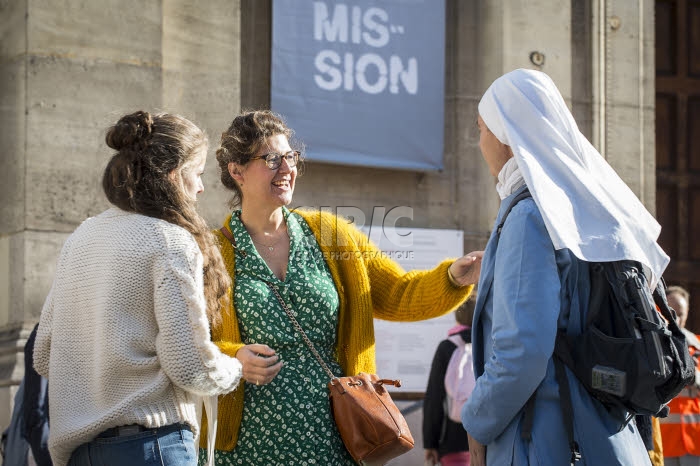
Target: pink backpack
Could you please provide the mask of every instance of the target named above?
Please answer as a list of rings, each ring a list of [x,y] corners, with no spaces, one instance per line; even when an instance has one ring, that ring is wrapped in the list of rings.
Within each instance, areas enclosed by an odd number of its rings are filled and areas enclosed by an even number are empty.
[[[472,344],[464,341],[458,333],[447,338],[457,346],[451,357],[446,370],[444,382],[446,393],[446,412],[448,416],[452,421],[461,423],[461,411],[464,404],[471,394],[475,386],[475,379],[472,362]]]

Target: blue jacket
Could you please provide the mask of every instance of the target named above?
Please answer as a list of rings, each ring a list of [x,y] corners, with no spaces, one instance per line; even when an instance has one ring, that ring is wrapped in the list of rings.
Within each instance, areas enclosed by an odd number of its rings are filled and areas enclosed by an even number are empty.
[[[499,238],[494,228],[483,258],[472,336],[476,388],[462,410],[462,421],[467,431],[477,440],[487,446],[487,465],[569,465],[570,452],[560,404],[552,357],[557,329],[562,328],[572,335],[580,333],[587,313],[590,284],[587,263],[578,259],[568,250],[555,250],[533,198],[527,198],[516,205],[510,213]],[[575,437],[583,457],[576,466],[650,465],[649,456],[633,422],[622,429],[601,404],[589,396],[585,389],[567,368],[572,400]],[[520,432],[523,407],[531,395],[536,392],[531,442],[521,439]],[[497,225],[511,201],[523,188],[502,201],[495,225]]]

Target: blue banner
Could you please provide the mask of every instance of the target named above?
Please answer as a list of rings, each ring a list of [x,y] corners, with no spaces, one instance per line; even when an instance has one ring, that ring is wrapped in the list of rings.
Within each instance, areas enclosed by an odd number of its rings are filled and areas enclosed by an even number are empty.
[[[271,108],[284,116],[296,135],[306,146],[308,159],[338,164],[370,166],[414,170],[437,170],[442,168],[444,137],[444,102],[445,8],[444,0],[358,0],[345,2],[298,0],[273,0]]]

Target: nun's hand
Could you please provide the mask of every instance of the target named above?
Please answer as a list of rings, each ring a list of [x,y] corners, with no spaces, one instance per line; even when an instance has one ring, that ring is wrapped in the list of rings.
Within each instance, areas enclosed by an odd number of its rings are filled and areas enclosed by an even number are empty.
[[[486,447],[468,434],[468,439],[470,458],[470,466],[486,466]]]

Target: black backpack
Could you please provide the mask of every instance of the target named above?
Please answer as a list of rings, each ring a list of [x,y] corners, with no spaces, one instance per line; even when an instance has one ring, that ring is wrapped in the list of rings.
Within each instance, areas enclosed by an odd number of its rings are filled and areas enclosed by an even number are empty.
[[[555,353],[574,373],[593,396],[611,409],[625,410],[633,414],[643,414],[664,417],[667,413],[666,404],[686,386],[694,382],[695,366],[690,355],[685,337],[675,321],[675,312],[668,306],[663,281],[652,294],[640,263],[632,261],[590,263],[591,287],[589,311],[582,335],[572,336],[561,332],[557,337]]]
[[[589,262],[591,287],[587,317],[581,335],[569,335],[563,330],[558,331],[554,353],[555,368],[564,418],[572,452],[572,464],[580,458],[578,446],[573,438],[572,404],[563,364],[569,368],[591,395],[602,403],[624,426],[637,414],[665,417],[668,413],[667,403],[686,386],[693,383],[695,376],[695,365],[689,353],[686,339],[676,322],[675,312],[668,304],[662,278],[652,294],[642,265],[636,261],[623,260],[608,262]],[[529,441],[535,401],[534,393],[525,406],[522,435]],[[499,234],[511,209],[521,200],[531,196],[527,188],[512,201],[498,227]]]

